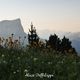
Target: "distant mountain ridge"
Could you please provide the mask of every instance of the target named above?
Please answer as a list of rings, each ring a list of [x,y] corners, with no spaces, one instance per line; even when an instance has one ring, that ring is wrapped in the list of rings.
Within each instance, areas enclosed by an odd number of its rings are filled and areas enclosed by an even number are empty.
[[[16,34],[20,34],[24,32],[23,27],[22,27],[20,19],[17,19],[13,20],[5,20],[0,22],[0,34],[12,34],[12,33]]]
[[[72,42],[72,46],[76,48],[77,51],[80,55],[80,32],[74,32],[76,33],[72,33],[68,35],[65,36],[68,37]]]
[[[23,27],[21,23],[21,21],[18,17],[18,19],[12,20],[6,20],[0,21],[0,37],[4,37],[7,38],[11,36],[11,34],[14,34],[14,39],[19,39],[17,38],[21,37],[21,42],[24,38],[25,35],[27,38],[27,35],[24,31]],[[27,43],[28,42],[26,38],[26,43],[25,44],[27,44]]]

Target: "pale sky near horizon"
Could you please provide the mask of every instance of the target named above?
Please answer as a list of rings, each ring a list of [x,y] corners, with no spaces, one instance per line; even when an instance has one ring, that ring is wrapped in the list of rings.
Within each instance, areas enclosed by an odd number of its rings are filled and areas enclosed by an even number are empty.
[[[24,31],[27,32],[31,22],[32,21],[34,25],[37,29],[43,30],[43,29],[47,30],[46,29],[50,30],[63,31],[76,32],[80,32],[80,0],[0,0],[0,21],[3,20],[10,20],[18,18],[20,18],[23,26],[24,27]]]

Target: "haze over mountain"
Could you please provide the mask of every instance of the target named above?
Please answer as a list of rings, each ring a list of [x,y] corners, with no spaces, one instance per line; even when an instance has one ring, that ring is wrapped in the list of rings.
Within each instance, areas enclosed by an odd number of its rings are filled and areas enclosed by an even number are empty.
[[[39,31],[39,36],[44,39],[49,39],[50,34],[56,34],[60,37],[58,38],[62,38],[61,39],[65,36],[70,39],[71,43],[72,41],[72,45],[80,55],[80,32],[73,32],[75,33],[71,32],[67,32],[61,31],[47,30],[39,30],[38,33]]]
[[[68,37],[72,42],[72,46],[76,48],[77,52],[80,53],[80,32],[74,32],[76,33],[72,33],[68,35],[65,36]]]
[[[16,19],[14,20],[6,20],[0,21],[0,37],[2,37],[7,38],[11,36],[11,34],[14,34],[14,39],[19,39],[17,38],[21,37],[21,41],[23,41],[25,35],[27,38],[27,34],[25,33],[21,23],[21,20],[20,19]],[[26,42],[27,44],[27,40],[26,38]]]

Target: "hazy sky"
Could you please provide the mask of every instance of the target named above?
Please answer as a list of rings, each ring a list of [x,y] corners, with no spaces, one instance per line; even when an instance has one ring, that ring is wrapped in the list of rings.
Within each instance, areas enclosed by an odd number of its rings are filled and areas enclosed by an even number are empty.
[[[13,19],[20,18],[25,31],[27,32],[31,22],[32,21],[34,25],[37,29],[47,29],[51,30],[64,31],[69,31],[73,32],[80,31],[80,0],[0,0],[0,21],[6,19],[10,20]]]

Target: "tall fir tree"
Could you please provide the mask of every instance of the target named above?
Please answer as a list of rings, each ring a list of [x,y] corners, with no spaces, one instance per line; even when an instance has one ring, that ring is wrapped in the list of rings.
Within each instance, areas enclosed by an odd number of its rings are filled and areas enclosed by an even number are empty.
[[[46,47],[50,46],[48,47],[51,48],[54,50],[59,51],[63,53],[76,53],[75,47],[74,49],[71,44],[72,43],[69,39],[64,36],[62,40],[59,38],[58,37],[55,33],[54,35],[50,35],[49,38],[50,39],[46,41]]]
[[[71,49],[72,48],[71,41],[64,36],[61,42],[61,49],[64,53],[65,49],[68,53],[69,49]]]
[[[38,34],[37,36],[36,30],[32,23],[31,24],[31,29],[29,29],[28,37],[28,41],[31,46],[34,46],[34,44],[38,45],[39,39]]]
[[[50,35],[49,38],[48,42],[47,40],[48,44],[49,46],[50,44],[51,48],[53,48],[55,50],[59,50],[61,42],[61,41],[55,33],[54,35]]]

